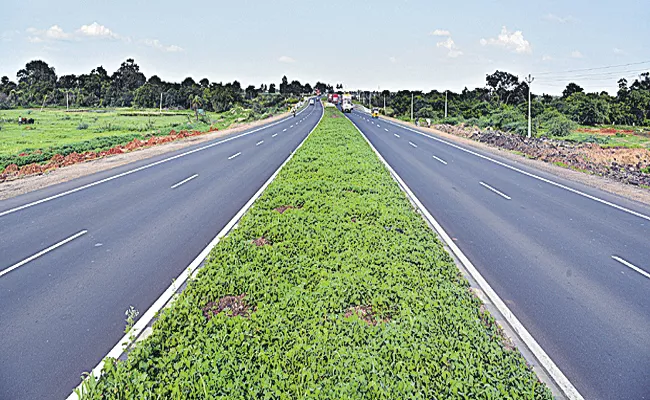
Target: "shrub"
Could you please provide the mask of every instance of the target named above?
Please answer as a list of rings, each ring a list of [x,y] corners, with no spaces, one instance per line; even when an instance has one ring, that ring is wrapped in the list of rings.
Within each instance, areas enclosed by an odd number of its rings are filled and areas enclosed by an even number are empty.
[[[76,128],[78,130],[84,130],[88,128],[90,126],[86,123],[81,122]]]
[[[547,128],[547,132],[549,136],[554,137],[565,137],[571,134],[573,130],[577,127],[577,124],[568,118],[563,115],[559,113],[557,115],[547,120],[546,124]]]

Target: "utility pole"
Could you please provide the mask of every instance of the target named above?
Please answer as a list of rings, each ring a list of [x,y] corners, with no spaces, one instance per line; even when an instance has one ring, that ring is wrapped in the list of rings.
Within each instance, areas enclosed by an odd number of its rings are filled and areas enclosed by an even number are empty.
[[[66,110],[69,110],[69,91],[66,91]]]
[[[445,119],[446,119],[448,115],[448,90],[446,90],[445,93],[445,115],[444,113]]]
[[[414,117],[414,94],[412,91],[411,111],[411,121],[413,121]]]
[[[531,93],[531,85],[534,80],[534,76],[533,78],[530,73],[529,76],[524,80],[527,82],[529,90],[528,93],[528,138],[531,138],[532,134],[532,114]]]
[[[163,94],[161,91],[160,96],[160,114],[162,114],[162,104],[163,98]]]

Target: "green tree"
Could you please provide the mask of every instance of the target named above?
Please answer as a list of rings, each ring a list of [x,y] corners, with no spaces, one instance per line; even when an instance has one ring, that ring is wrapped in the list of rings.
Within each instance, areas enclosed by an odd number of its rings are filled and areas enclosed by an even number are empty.
[[[203,99],[198,95],[194,95],[190,100],[190,105],[192,109],[194,109],[196,117],[196,121],[198,122],[198,108],[202,106],[203,104]]]
[[[563,93],[562,97],[565,99],[571,96],[572,94],[577,93],[583,93],[584,89],[578,85],[572,82],[567,85],[563,92]]]

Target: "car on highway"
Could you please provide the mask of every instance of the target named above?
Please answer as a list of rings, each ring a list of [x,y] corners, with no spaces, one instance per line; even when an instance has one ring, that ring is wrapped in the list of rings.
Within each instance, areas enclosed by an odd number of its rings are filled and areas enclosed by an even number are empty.
[[[379,118],[379,109],[377,108],[373,108],[372,111],[371,117],[374,118]]]
[[[313,106],[315,104],[313,99],[311,99],[310,98],[309,105]]]

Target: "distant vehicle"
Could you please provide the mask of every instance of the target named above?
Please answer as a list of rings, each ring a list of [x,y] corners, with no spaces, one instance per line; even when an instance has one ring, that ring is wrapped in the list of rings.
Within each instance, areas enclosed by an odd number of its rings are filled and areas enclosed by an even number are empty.
[[[313,99],[310,99],[309,104],[310,105],[314,106],[313,105],[315,104]]]
[[[344,93],[342,99],[342,107],[341,107],[343,112],[351,113],[353,109],[352,100],[352,95],[348,93]]]
[[[372,112],[371,117],[374,118],[379,118],[379,109],[375,107],[375,108],[372,109]]]
[[[339,103],[339,94],[335,94],[337,93],[333,94],[332,93],[332,98],[331,103],[338,105]]]

